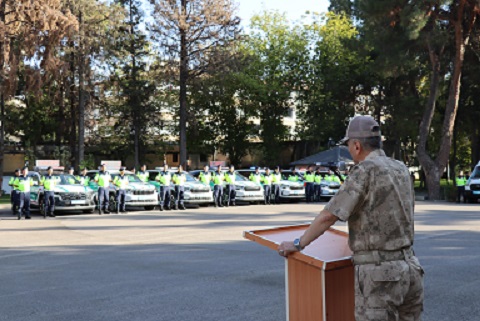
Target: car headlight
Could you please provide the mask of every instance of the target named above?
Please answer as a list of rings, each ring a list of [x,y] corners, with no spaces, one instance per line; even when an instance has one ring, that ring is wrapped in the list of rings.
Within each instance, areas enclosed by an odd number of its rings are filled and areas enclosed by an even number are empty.
[[[235,188],[237,190],[243,190],[244,188],[245,187],[241,186],[236,185]]]
[[[184,192],[185,190],[186,192],[191,190],[191,187],[189,187],[185,186],[184,188]]]
[[[126,194],[131,195],[135,192],[134,191],[130,189],[127,189],[126,192]]]
[[[281,189],[289,189],[291,188],[287,185],[281,185]]]

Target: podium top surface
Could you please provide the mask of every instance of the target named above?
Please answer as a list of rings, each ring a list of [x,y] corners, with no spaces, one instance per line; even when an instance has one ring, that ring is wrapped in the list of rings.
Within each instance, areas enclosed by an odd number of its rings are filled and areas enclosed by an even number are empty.
[[[348,245],[348,233],[331,228],[321,236],[300,252],[295,253],[289,257],[296,259],[325,270],[340,268],[352,265],[351,260],[352,252]],[[248,231],[244,231],[244,238],[254,241],[271,249],[277,251],[281,242],[286,241],[291,241],[303,235],[304,231],[311,225],[305,223],[304,225],[286,226],[260,230]]]

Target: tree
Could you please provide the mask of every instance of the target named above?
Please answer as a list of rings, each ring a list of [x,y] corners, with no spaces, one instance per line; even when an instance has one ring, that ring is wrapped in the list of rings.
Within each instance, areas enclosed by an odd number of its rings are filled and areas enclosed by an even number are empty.
[[[155,21],[152,28],[159,40],[159,49],[163,59],[168,57],[173,72],[177,75],[179,90],[179,128],[180,163],[185,165],[187,158],[187,141],[186,137],[189,111],[187,104],[188,86],[191,80],[204,73],[208,66],[208,62],[205,58],[214,49],[237,37],[239,29],[239,18],[234,15],[235,9],[233,1],[229,0],[150,0],[155,6],[153,17]]]
[[[35,56],[35,62],[40,62],[35,69],[30,69],[27,81],[27,89],[36,89],[40,87],[39,81],[56,69],[56,61],[52,53],[54,48],[66,34],[77,28],[77,20],[67,11],[63,11],[60,0],[37,0],[33,1],[19,0],[0,0],[0,103],[1,107],[0,114],[1,119],[0,138],[0,185],[3,179],[4,141],[5,111],[5,101],[12,97],[17,87],[17,72],[20,64],[26,61],[32,61]]]

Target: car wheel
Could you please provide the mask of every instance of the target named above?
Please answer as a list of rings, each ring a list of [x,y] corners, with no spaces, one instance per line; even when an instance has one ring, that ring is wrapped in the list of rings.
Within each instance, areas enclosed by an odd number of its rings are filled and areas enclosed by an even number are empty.
[[[39,207],[40,213],[45,219],[47,214],[46,212],[45,203],[45,202],[43,197],[42,196],[39,200]]]
[[[111,212],[115,212],[117,209],[116,198],[114,194],[110,194],[109,197],[109,211]]]

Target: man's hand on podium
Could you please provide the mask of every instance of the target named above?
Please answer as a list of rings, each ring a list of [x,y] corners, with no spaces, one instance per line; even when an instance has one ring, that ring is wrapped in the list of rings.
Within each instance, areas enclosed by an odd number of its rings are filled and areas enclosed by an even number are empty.
[[[279,247],[278,250],[279,255],[286,257],[292,253],[297,252],[298,252],[298,250],[295,246],[293,241],[288,241],[290,242],[282,242]]]

